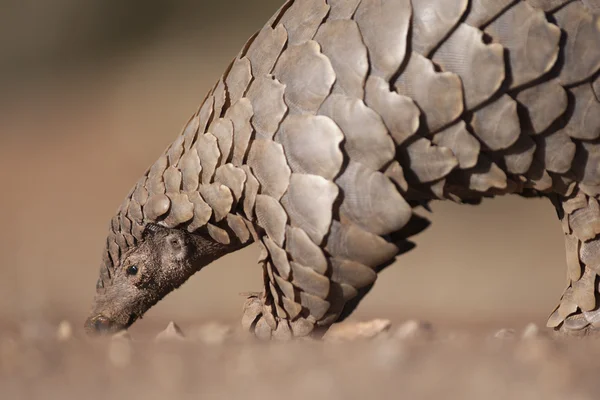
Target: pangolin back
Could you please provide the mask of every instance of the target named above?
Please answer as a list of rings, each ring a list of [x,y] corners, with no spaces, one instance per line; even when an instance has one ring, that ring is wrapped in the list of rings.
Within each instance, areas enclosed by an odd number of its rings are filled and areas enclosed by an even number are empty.
[[[345,304],[376,280],[376,271],[409,245],[405,238],[422,224],[411,207],[437,198],[461,202],[510,193],[580,199],[583,203],[571,211],[589,210],[584,221],[600,221],[596,198],[600,190],[600,0],[296,0],[287,2],[245,45],[172,144],[138,181],[113,219],[107,243],[103,280],[108,280],[122,253],[142,238],[144,228],[149,222],[204,234],[221,243],[258,241],[264,250],[261,260],[265,271],[265,293],[248,301],[246,324],[262,335],[304,335],[318,325],[328,326],[339,317]],[[577,267],[581,243],[600,234],[600,222],[579,238],[567,221],[564,234],[571,240]],[[556,327],[578,308],[574,300],[557,318]],[[573,266],[571,286],[579,284],[583,274]],[[593,282],[597,275],[588,268],[585,282]]]

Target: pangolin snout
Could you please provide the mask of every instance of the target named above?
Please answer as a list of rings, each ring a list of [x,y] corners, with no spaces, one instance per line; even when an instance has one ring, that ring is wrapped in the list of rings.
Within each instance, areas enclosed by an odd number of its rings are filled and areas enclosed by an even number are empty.
[[[116,332],[124,328],[121,326],[103,315],[100,314],[93,317],[88,318],[83,326],[88,334],[107,334]]]

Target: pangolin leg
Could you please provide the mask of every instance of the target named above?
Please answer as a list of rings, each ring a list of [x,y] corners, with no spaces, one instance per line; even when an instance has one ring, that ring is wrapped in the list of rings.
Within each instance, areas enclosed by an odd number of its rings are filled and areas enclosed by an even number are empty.
[[[558,215],[561,220],[565,238],[567,265],[567,286],[560,300],[559,304],[548,319],[547,326],[553,328],[559,333],[573,335],[586,335],[600,332],[600,322],[599,281],[598,274],[600,270],[600,209],[597,196],[586,194],[581,188],[575,190],[569,197],[554,199]]]
[[[430,222],[414,213],[410,220],[402,230],[383,237],[369,234],[348,223],[335,222],[323,248],[314,244],[303,230],[290,226],[286,227],[285,246],[280,246],[266,234],[259,242],[262,250],[259,262],[263,268],[264,292],[249,295],[244,308],[243,327],[261,339],[287,340],[293,337],[311,336],[319,339],[334,322],[338,322],[349,316],[373,286],[379,272],[391,264],[397,255],[413,248],[414,244],[405,239],[427,228]]]

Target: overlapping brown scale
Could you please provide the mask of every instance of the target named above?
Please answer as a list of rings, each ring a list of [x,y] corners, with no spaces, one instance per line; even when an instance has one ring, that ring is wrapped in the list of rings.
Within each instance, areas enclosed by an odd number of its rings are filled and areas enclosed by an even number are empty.
[[[220,155],[217,138],[210,133],[204,133],[206,134],[199,135],[194,147],[198,155],[201,166],[201,184],[207,184],[211,182],[215,171],[220,159]]]
[[[228,226],[233,232],[237,237],[241,243],[245,243],[249,241],[251,237],[251,233],[249,231],[243,218],[237,214],[233,214],[229,213],[226,218],[227,224]]]
[[[415,133],[419,127],[419,123],[420,111],[411,98],[399,94],[395,91],[391,91],[389,83],[380,77],[371,75],[367,78],[365,90],[365,102],[368,107],[372,109],[381,116],[389,132],[397,145],[401,144]]]
[[[246,57],[235,59],[225,81],[229,94],[229,98],[231,105],[243,97],[252,79],[252,74],[250,60]]]
[[[586,195],[582,192],[578,192],[575,196],[568,199],[562,202],[562,207],[565,214],[570,214],[579,209],[587,207],[588,203],[588,199]]]
[[[291,171],[287,163],[282,145],[271,140],[259,139],[255,139],[252,143],[248,155],[247,164],[252,168],[252,172],[260,184],[261,193],[272,197],[277,200],[279,200],[288,187],[290,179]]]
[[[286,280],[290,279],[290,274],[291,268],[288,260],[286,251],[276,244],[270,237],[267,236],[262,239],[269,253],[271,260],[275,267],[279,276]]]
[[[142,208],[139,203],[138,203],[133,199],[132,198],[128,208],[127,215],[130,220],[131,218],[131,221],[140,224],[144,223],[143,222],[143,215]]]
[[[564,86],[573,84],[584,81],[593,75],[600,67],[600,51],[597,50],[597,45],[600,41],[600,15],[594,15],[587,9],[583,3],[579,1],[575,1],[568,4],[553,14],[559,27],[566,32],[566,41],[564,45],[564,64],[560,71],[558,82]]]
[[[413,51],[426,56],[446,37],[459,21],[464,13],[468,5],[468,0],[421,0],[412,2],[413,7],[412,28],[412,49]]]
[[[592,326],[596,328],[600,327],[600,308],[587,312],[584,311],[583,314],[585,318]]]
[[[291,115],[285,119],[274,139],[282,145],[289,165],[293,172],[318,175],[331,180],[339,173],[344,157],[340,148],[340,144],[345,137],[340,129],[330,118],[323,116],[306,115]]]
[[[558,57],[561,32],[559,27],[548,22],[543,11],[534,8],[526,2],[522,1],[511,7],[485,28],[485,32],[492,37],[494,41],[500,43],[507,51],[507,56],[510,67],[510,88],[513,89],[532,81],[549,71],[555,63]]]
[[[231,240],[228,232],[220,227],[210,223],[206,223],[207,230],[211,238],[217,242],[224,245],[229,245],[231,242]]]
[[[109,235],[107,239],[108,253],[110,257],[112,260],[114,267],[118,267],[120,259],[121,251],[117,243],[116,242],[116,236],[114,233]]]
[[[553,328],[558,326],[570,315],[577,311],[577,304],[573,300],[573,295],[572,288],[568,287],[564,292],[558,307],[554,312],[548,319],[547,326]]]
[[[188,224],[187,229],[189,232],[193,232],[201,227],[205,226],[210,219],[213,212],[212,208],[208,205],[197,191],[187,193],[188,198],[194,205],[194,215],[191,222]]]
[[[573,0],[527,0],[527,2],[531,4],[531,5],[544,11],[548,12],[552,11]]]
[[[355,12],[361,0],[327,0],[330,7],[329,14],[327,18],[328,21],[335,20],[344,20],[351,19]]]
[[[463,93],[461,80],[458,75],[450,72],[436,72],[433,64],[430,60],[416,52],[412,52],[408,63],[405,68],[394,83],[394,86],[398,92],[412,99],[419,107],[425,116],[425,121],[429,132],[434,132],[456,120],[463,113]]]
[[[466,24],[461,23],[449,37],[442,44],[435,52],[432,60],[445,71],[454,72],[462,79],[465,101],[465,108],[473,109],[491,97],[500,87],[505,78],[505,65],[503,47],[497,43],[485,44],[482,39],[483,33],[478,29]]]
[[[572,138],[587,140],[594,140],[600,138],[600,101],[597,100],[590,83],[585,83],[581,85],[570,89],[569,90],[574,100],[574,107],[573,112],[567,124],[562,130]]]
[[[432,137],[432,143],[440,147],[450,149],[458,161],[459,168],[464,169],[472,168],[476,165],[480,150],[480,142],[468,131],[465,122],[461,120],[459,122],[439,132]]]
[[[331,280],[341,284],[348,285],[356,289],[359,289],[367,286],[376,281],[377,274],[373,269],[354,261],[341,259],[334,257],[331,261],[332,267]]]
[[[459,171],[453,180],[457,180],[458,184],[471,190],[484,193],[492,189],[505,189],[507,186],[507,177],[503,170],[490,160],[484,156],[480,156],[477,164],[474,168]]]
[[[166,196],[170,199],[171,206],[167,215],[161,222],[161,224],[169,228],[174,228],[191,220],[194,216],[194,204],[189,201],[188,197],[185,193],[177,192],[167,192]]]
[[[282,309],[280,305],[281,303],[281,298],[280,294],[278,290],[273,284],[272,282],[269,282],[269,291],[272,295],[275,308],[276,314],[278,318],[283,319],[287,318],[287,315],[283,308]],[[279,320],[278,327],[281,322]]]
[[[538,160],[534,154],[532,165],[526,175],[527,181],[526,183],[527,187],[530,187],[541,192],[544,192],[552,189],[553,185],[553,179],[545,169],[541,161]]]
[[[592,142],[583,141],[578,143],[576,154],[573,161],[573,169],[576,173],[579,179],[580,184],[591,186],[600,185],[600,141],[597,140]]]
[[[270,340],[273,331],[272,327],[268,324],[266,319],[264,313],[260,317],[254,327],[254,332],[257,338],[261,340]]]
[[[224,106],[227,101],[228,95],[226,87],[222,77],[217,83],[213,91],[214,102],[213,107],[214,118],[217,118],[221,116]]]
[[[481,27],[497,17],[508,7],[515,1],[513,0],[470,0],[470,10],[464,22],[477,28]]]
[[[328,95],[335,80],[335,73],[329,59],[320,52],[320,48],[317,42],[311,40],[302,44],[291,46],[282,54],[275,67],[273,73],[276,78],[286,86],[284,97],[285,101],[291,112],[300,113],[315,113]]]
[[[570,331],[574,331],[581,330],[588,326],[589,323],[582,314],[574,314],[566,318],[563,324],[563,328],[564,328]]]
[[[213,115],[214,97],[209,94],[203,103],[198,112],[198,129],[196,134],[186,136],[185,141],[185,145],[186,149],[190,149],[193,145],[197,139],[197,136],[202,134],[205,132],[208,125],[212,119]]]
[[[297,263],[291,260],[290,264],[292,272],[292,279],[291,283],[297,288],[301,289],[303,291],[318,297],[322,299],[326,299],[329,292],[329,278],[319,274],[310,268]]]
[[[419,183],[426,183],[438,180],[449,174],[459,163],[451,149],[434,145],[428,139],[420,138],[411,143],[402,150],[400,157],[405,168],[409,168],[412,173],[418,179]]]
[[[597,200],[593,197],[589,197],[587,207],[579,209],[569,215],[569,224],[575,236],[580,240],[584,242],[593,238],[600,233],[600,207]],[[582,247],[582,252],[585,245],[585,243]],[[589,263],[584,260],[587,265]]]
[[[220,159],[220,163],[225,163],[229,158],[231,151],[233,143],[233,123],[229,118],[225,117],[226,118],[220,118],[213,120],[208,129],[208,131],[214,135],[217,139],[217,144],[221,155]]]
[[[594,309],[596,305],[595,293],[596,281],[596,274],[591,268],[586,268],[580,279],[572,283],[573,293],[573,300],[582,311],[590,311]]]
[[[371,74],[378,76],[388,81],[398,70],[405,58],[407,46],[407,36],[411,21],[412,8],[410,0],[362,0],[357,8],[353,18],[358,24],[364,42],[368,49],[371,66]]]
[[[554,81],[548,81],[533,86],[522,91],[517,94],[516,99],[519,104],[523,106],[530,126],[532,130],[530,133],[535,134],[541,133],[550,127],[551,124],[564,114],[567,109],[568,103],[567,93],[563,87]]]
[[[284,94],[286,87],[276,79],[269,75],[265,75],[257,78],[253,81],[248,91],[247,96],[251,103],[253,112],[253,116],[251,122],[256,132],[256,137],[264,139],[272,139],[287,111],[287,107],[284,101]]]
[[[151,194],[146,204],[143,208],[145,222],[155,222],[158,218],[162,216],[169,211],[170,205],[170,199],[163,193],[158,194]]]
[[[304,291],[301,291],[299,296],[300,298],[300,304],[308,310],[311,316],[317,320],[321,319],[325,315],[329,309],[331,305],[328,301]]]
[[[338,94],[331,94],[319,110],[319,114],[327,116],[333,120],[340,128],[344,134],[345,140],[343,147],[350,159],[374,170],[380,169],[395,157],[395,145],[388,133],[387,129],[380,116],[374,111],[365,105],[362,100]]]
[[[301,337],[309,335],[313,331],[315,324],[305,318],[301,317],[290,322],[290,326],[294,335],[294,336]]]
[[[254,220],[254,208],[256,196],[258,192],[259,188],[259,184],[257,180],[251,172],[250,166],[244,165],[242,168],[246,175],[246,182],[244,187],[243,198],[243,208],[246,218],[250,220]]]
[[[582,274],[582,270],[579,257],[579,250],[582,243],[574,236],[569,234],[565,234],[565,243],[567,262],[567,270],[568,276],[571,281],[578,281]],[[565,217],[567,221],[568,221],[568,217]]]
[[[169,165],[176,165],[182,155],[184,150],[183,148],[184,136],[180,134],[169,147],[167,151],[167,157]]]
[[[320,247],[315,244],[303,230],[292,226],[286,226],[286,242],[285,247],[291,258],[293,260],[303,265],[311,267],[317,272],[323,275],[325,275],[328,266],[327,261]]]
[[[165,187],[163,177],[163,175],[168,165],[167,156],[163,154],[151,167],[148,173],[148,177],[146,187],[151,195],[154,194],[165,194]]]
[[[537,135],[533,137],[537,144],[538,151],[539,155],[537,156],[543,163],[545,169],[552,172],[559,173],[565,173],[569,171],[574,158],[575,157],[576,147],[573,142],[563,129],[546,135]]]
[[[532,164],[535,152],[537,147],[534,141],[528,135],[522,134],[519,138],[516,143],[504,151],[501,152],[504,162],[506,172],[513,174],[525,174],[530,168]]]
[[[200,174],[202,169],[198,155],[198,154],[195,148],[192,148],[185,152],[181,159],[179,163],[179,168],[181,169],[182,177],[182,187],[185,192],[191,192],[196,191],[200,182]]]
[[[182,182],[182,174],[176,166],[172,165],[166,169],[163,175],[164,182],[165,186],[165,190],[167,193],[171,193],[180,191]]]
[[[192,143],[196,138],[198,131],[200,122],[198,113],[195,113],[190,119],[184,128],[182,134],[184,138],[184,145],[186,150],[190,148]]]
[[[578,186],[575,176],[571,170],[566,174],[559,174],[551,173],[551,176],[553,184],[553,191],[563,197],[570,196]]]
[[[242,168],[239,168],[230,163],[222,165],[217,168],[215,174],[215,182],[220,183],[228,187],[231,191],[233,195],[234,199],[236,203],[240,200],[243,194],[244,186],[246,179],[246,174]]]
[[[286,297],[283,297],[282,300],[283,306],[289,318],[290,324],[293,328],[294,321],[302,311],[302,307],[301,305]],[[302,332],[298,331],[295,331],[294,334],[297,335]]]
[[[600,103],[600,74],[599,74],[593,83],[593,89],[597,99]]]
[[[581,243],[579,252],[579,256],[581,260],[587,268],[593,269],[596,273],[600,273],[600,239],[595,239],[591,240]]]
[[[295,173],[291,175],[289,189],[282,198],[281,202],[289,217],[291,225],[304,230],[314,243],[320,245],[328,231],[332,220],[333,204],[338,195],[338,188],[336,184],[321,177],[316,175],[299,174]]]
[[[293,285],[285,279],[281,277],[277,274],[274,275],[275,282],[277,286],[280,290],[282,295],[282,302],[287,312],[290,316],[290,318],[294,318],[301,310],[301,306],[299,304],[297,307],[291,304],[286,305],[285,299],[287,298],[293,304],[295,297],[295,289]]]
[[[514,144],[518,139],[521,132],[519,117],[517,113],[517,105],[515,101],[507,95],[503,95],[499,99],[476,111],[473,116],[471,123],[475,134],[489,148],[495,151],[505,149]]]
[[[210,207],[213,211],[216,223],[224,219],[230,211],[233,204],[233,196],[229,188],[219,183],[212,183],[210,184],[203,184],[199,186],[198,190],[204,200]]]
[[[364,96],[364,85],[369,66],[367,54],[367,50],[363,42],[356,22],[351,20],[331,20],[320,26],[315,38],[321,47],[321,52],[328,57],[335,72],[336,78],[333,91],[362,99]]]
[[[270,196],[260,194],[256,196],[255,211],[258,225],[265,229],[268,236],[279,246],[282,247],[285,239],[285,229],[288,217],[284,209],[277,200]]]
[[[312,39],[320,25],[329,11],[329,7],[325,0],[305,0],[303,1],[297,1],[293,2],[290,8],[281,18],[280,22],[286,29],[288,33],[288,41],[290,45],[300,44],[308,40]]]
[[[331,225],[330,231],[327,240],[325,250],[334,257],[355,261],[370,267],[374,268],[392,259],[398,252],[398,247],[379,236],[368,232],[361,229],[356,225],[348,221],[344,223],[334,220]]]
[[[401,191],[404,192],[408,191],[408,184],[405,178],[403,169],[401,165],[400,165],[398,161],[394,160],[388,167],[385,171],[384,174],[394,182]]]
[[[340,208],[341,213],[360,227],[365,230],[378,235],[385,235],[400,229],[406,224],[411,217],[412,213],[411,207],[398,192],[392,182],[383,173],[372,170],[357,162],[351,160],[340,177],[335,180],[344,195]],[[391,208],[389,204],[395,204]]]
[[[287,41],[287,32],[283,25],[279,25],[274,29],[266,25],[258,34],[248,49],[246,56],[251,62],[251,71],[254,78],[261,77],[271,72],[281,53]]]
[[[131,198],[141,206],[145,205],[149,195],[148,191],[146,188],[147,180],[147,176],[143,176],[137,183]]]
[[[233,125],[233,150],[231,162],[238,167],[243,164],[247,151],[252,133],[251,119],[253,115],[253,110],[251,102],[248,98],[243,98],[232,104],[226,112],[226,117],[232,121]]]

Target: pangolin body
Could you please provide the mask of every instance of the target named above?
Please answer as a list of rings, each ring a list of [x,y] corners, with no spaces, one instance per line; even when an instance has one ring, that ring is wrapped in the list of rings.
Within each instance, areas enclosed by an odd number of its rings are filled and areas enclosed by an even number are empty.
[[[98,290],[100,294],[122,268],[122,257],[142,242],[146,228],[153,224],[198,235],[225,246],[257,242],[264,249],[259,261],[264,271],[264,291],[246,301],[243,324],[261,337],[305,336],[318,327],[327,327],[349,311],[377,277],[377,272],[412,245],[406,238],[428,225],[412,208],[438,198],[462,203],[510,193],[548,197],[556,206],[565,234],[569,283],[547,326],[564,331],[590,330],[600,325],[597,282],[600,262],[600,0],[289,0],[245,45],[180,134],[135,185],[111,222]]]

